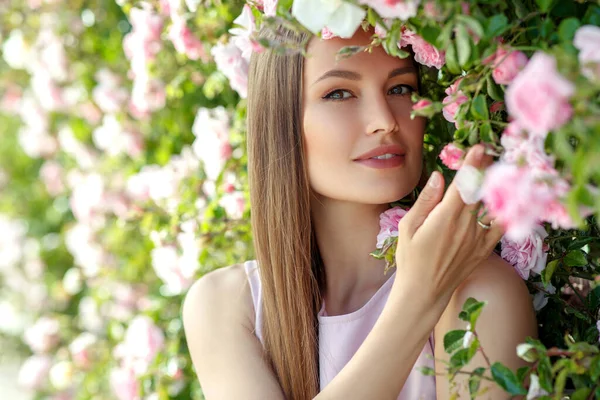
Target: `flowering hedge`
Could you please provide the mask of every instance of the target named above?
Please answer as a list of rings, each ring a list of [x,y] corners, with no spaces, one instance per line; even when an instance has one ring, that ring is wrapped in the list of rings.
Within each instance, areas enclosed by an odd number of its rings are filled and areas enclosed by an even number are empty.
[[[572,398],[600,398],[600,357],[597,346],[600,305],[600,197],[597,192],[600,178],[600,7],[592,2],[540,0],[499,3],[483,0],[466,2],[374,0],[349,1],[307,0],[220,1],[216,0],[86,1],[29,0],[0,4],[0,38],[5,64],[0,64],[0,190],[0,304],[7,320],[0,328],[3,341],[30,355],[21,368],[18,383],[36,392],[39,398],[114,397],[121,399],[203,398],[183,338],[180,310],[183,295],[193,281],[211,269],[254,258],[250,235],[244,127],[248,61],[252,52],[286,45],[257,37],[258,26],[282,23],[326,38],[351,35],[361,24],[375,26],[374,42],[393,55],[404,58],[409,44],[422,68],[422,92],[414,98],[414,114],[430,117],[424,144],[430,168],[458,178],[465,201],[483,200],[486,211],[508,230],[498,249],[529,285],[540,325],[540,339],[515,348],[533,367],[513,372],[498,364],[473,372],[471,389],[477,393],[480,379],[493,379],[511,394],[527,394],[529,398],[573,392]],[[469,328],[447,334],[447,350],[453,353],[450,378],[480,349],[476,336],[476,318],[483,304],[472,299],[461,316]],[[482,141],[498,161],[485,174],[460,167],[466,148]],[[394,241],[393,222],[403,214],[397,210],[381,218],[392,225],[383,227],[374,255],[388,258]],[[350,57],[363,48],[346,48],[341,56]]]

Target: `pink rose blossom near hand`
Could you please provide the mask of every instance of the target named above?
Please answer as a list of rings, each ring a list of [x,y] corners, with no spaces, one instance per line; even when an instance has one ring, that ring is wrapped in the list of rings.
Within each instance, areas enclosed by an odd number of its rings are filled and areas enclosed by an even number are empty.
[[[430,67],[434,67],[440,70],[445,63],[445,53],[437,49],[432,45],[426,41],[420,36],[413,32],[407,29],[402,32],[400,43],[400,47],[404,47],[411,45],[415,55],[415,61],[423,65]]]
[[[518,74],[526,65],[528,61],[527,57],[523,52],[510,50],[500,46],[495,53],[493,61],[494,62],[493,66],[492,77],[497,84],[509,85]]]
[[[527,237],[542,218],[546,206],[552,199],[552,194],[544,186],[537,183],[531,169],[526,167],[521,167],[503,162],[498,162],[487,169],[482,187],[482,199],[487,208],[490,216],[506,230],[505,236],[509,239],[519,241]]]
[[[575,88],[571,82],[559,74],[554,57],[537,51],[526,66],[517,76],[508,87],[506,91],[506,103],[508,112],[520,126],[532,134],[545,137],[549,131],[558,129],[570,119],[573,111],[569,101],[574,92]]]
[[[518,274],[527,281],[531,274],[540,274],[546,266],[548,246],[543,243],[548,234],[542,225],[535,225],[530,233],[523,239],[516,242],[505,237],[501,241],[502,250],[501,253],[502,258],[513,266]]]
[[[380,215],[380,231],[377,237],[377,241],[376,248],[383,248],[385,242],[389,237],[398,237],[398,225],[403,216],[408,212],[408,211],[400,207],[394,207],[387,210]]]
[[[450,143],[443,148],[439,156],[443,164],[449,168],[453,170],[458,170],[462,165],[465,154],[465,151],[454,144]]]

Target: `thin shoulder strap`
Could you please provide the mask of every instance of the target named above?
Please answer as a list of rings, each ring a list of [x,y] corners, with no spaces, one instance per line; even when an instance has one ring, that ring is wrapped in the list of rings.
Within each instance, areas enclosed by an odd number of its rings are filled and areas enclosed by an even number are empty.
[[[258,265],[255,260],[251,260],[244,263],[244,268],[247,275],[253,302],[255,313],[255,334],[264,346],[262,334],[262,290],[260,278]]]

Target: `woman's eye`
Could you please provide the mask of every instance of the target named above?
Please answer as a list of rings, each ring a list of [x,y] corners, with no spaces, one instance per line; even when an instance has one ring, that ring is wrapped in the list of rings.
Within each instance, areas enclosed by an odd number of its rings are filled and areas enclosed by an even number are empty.
[[[322,98],[332,100],[344,100],[350,98],[352,95],[349,91],[341,89],[340,89],[332,91]]]
[[[403,85],[398,85],[389,90],[388,94],[399,95],[406,95],[410,94],[415,91],[412,87],[408,85],[402,84]]]

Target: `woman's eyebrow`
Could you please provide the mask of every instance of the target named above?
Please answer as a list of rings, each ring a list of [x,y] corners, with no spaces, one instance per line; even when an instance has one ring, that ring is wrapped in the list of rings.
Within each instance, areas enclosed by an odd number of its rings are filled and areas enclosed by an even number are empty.
[[[313,85],[327,78],[335,77],[347,79],[352,80],[361,80],[362,76],[358,73],[353,71],[347,70],[334,69],[328,71],[316,80],[312,85]],[[412,73],[416,73],[415,67],[411,65],[393,69],[388,75],[388,80],[400,75]]]

